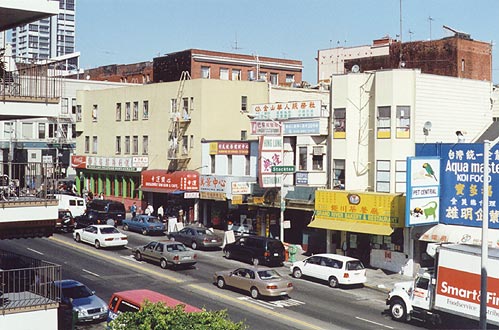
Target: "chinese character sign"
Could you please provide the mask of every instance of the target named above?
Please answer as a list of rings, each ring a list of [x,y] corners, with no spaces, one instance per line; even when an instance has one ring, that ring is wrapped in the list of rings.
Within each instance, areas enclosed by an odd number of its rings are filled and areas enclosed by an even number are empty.
[[[259,140],[259,159],[259,176],[260,184],[261,188],[276,187],[280,186],[282,175],[280,174],[276,174],[272,172],[272,166],[276,166],[283,165],[283,161],[282,148],[283,138],[281,137],[261,136]]]
[[[300,118],[321,117],[321,112],[322,102],[319,100],[314,100],[310,101],[296,101],[281,103],[257,104],[252,106],[252,112],[257,120],[268,119],[278,119],[278,120],[294,118]]]

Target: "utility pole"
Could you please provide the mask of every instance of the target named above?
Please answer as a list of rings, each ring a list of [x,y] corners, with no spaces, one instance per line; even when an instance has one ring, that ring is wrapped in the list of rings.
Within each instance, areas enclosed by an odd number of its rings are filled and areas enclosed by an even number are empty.
[[[331,74],[330,78],[329,95],[329,116],[327,119],[327,126],[328,130],[326,142],[327,162],[327,189],[332,190],[334,185],[333,180],[333,161],[332,150],[333,128],[332,122],[333,120],[332,95],[333,81],[333,77]],[[334,253],[337,251],[332,251],[332,231],[328,229],[326,231],[326,252],[330,253]]]

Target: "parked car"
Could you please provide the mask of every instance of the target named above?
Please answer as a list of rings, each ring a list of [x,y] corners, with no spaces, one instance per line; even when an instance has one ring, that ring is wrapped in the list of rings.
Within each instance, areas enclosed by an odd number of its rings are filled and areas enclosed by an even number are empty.
[[[165,226],[162,221],[160,221],[157,217],[148,215],[141,214],[137,215],[131,219],[127,219],[123,220],[123,229],[127,231],[129,230],[132,231],[140,232],[144,235],[153,234],[163,234],[165,230]]]
[[[75,221],[73,216],[70,210],[64,209],[59,209],[58,212],[58,218],[56,221],[55,230],[58,231],[70,232],[74,230],[75,225]]]
[[[252,298],[257,299],[260,295],[265,296],[286,296],[293,290],[293,286],[292,282],[284,278],[276,271],[272,269],[263,267],[254,267],[252,268],[239,268],[233,271],[229,270],[219,271],[214,274],[214,280],[218,287],[222,289],[228,286],[250,292]]]
[[[112,219],[115,223],[115,225],[121,225],[123,220],[126,218],[126,210],[124,204],[120,202],[111,200],[102,199],[94,199],[87,204],[87,212],[93,217],[97,218],[105,223],[107,220]]]
[[[116,226],[116,222],[112,218],[108,218],[97,212],[93,210],[88,210],[88,209],[80,216],[78,216],[74,217],[75,221],[75,228],[84,228],[90,225],[94,225],[105,224],[112,225]]]
[[[190,247],[194,250],[198,248],[210,248],[219,247],[223,244],[222,239],[215,234],[212,230],[204,227],[196,226],[188,226],[183,228],[177,232],[169,232],[169,238],[173,240],[179,241]]]
[[[146,260],[159,263],[162,269],[166,269],[169,265],[177,266],[181,265],[186,266],[191,266],[197,263],[197,255],[192,251],[187,249],[183,243],[167,240],[162,240],[160,241],[152,241],[144,246],[135,248],[134,253],[136,260]]]
[[[331,287],[337,287],[340,285],[347,285],[362,284],[366,282],[366,269],[360,260],[346,256],[334,254],[317,254],[300,261],[294,262],[290,267],[293,277],[298,278],[302,277],[303,275],[327,281]]]
[[[235,242],[226,245],[223,249],[224,254],[227,259],[233,258],[249,262],[255,265],[265,263],[271,265],[282,265],[285,259],[285,250],[281,241],[272,238],[259,236],[242,236],[235,240]]]
[[[77,322],[86,322],[98,320],[104,320],[107,318],[108,310],[107,304],[85,285],[75,280],[66,279],[66,280],[57,281],[53,282],[56,287],[61,289],[61,305],[69,306],[77,315]]]
[[[81,229],[76,229],[73,233],[74,239],[78,242],[85,242],[94,245],[98,249],[102,247],[123,247],[128,244],[128,240],[127,236],[123,234],[119,231],[113,226],[107,225],[91,225]]]

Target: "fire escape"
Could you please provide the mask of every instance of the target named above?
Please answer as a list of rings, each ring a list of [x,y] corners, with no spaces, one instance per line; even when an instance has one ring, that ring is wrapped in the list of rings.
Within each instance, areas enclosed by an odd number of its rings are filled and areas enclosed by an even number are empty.
[[[189,113],[188,102],[184,102],[184,97],[183,97],[185,81],[191,79],[189,72],[183,71],[180,78],[176,99],[172,100],[172,105],[170,117],[169,136],[168,161],[170,161],[168,170],[172,171],[181,170],[185,170],[190,159],[189,143],[187,135],[184,135],[186,130],[191,122],[191,118]]]

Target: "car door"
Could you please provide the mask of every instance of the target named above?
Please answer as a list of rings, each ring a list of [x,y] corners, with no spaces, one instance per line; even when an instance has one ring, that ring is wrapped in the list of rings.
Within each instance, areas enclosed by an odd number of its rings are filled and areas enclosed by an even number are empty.
[[[83,229],[81,238],[84,242],[93,243],[97,234],[97,228],[94,226],[88,226]]]
[[[230,286],[242,289],[244,287],[244,283],[242,281],[246,274],[246,269],[242,268],[239,268],[232,272],[232,275],[227,277],[226,283]]]
[[[192,229],[190,228],[183,228],[183,229],[179,231],[179,241],[187,245],[190,245],[192,236]]]
[[[316,277],[317,277],[318,270],[317,269],[318,265],[320,262],[321,257],[317,256],[311,256],[304,261],[302,270],[302,274],[307,276]]]
[[[142,252],[143,257],[144,257],[150,260],[154,260],[154,250],[157,244],[157,242],[151,242],[145,246]]]
[[[140,230],[139,225],[141,218],[139,217],[134,217],[130,222],[129,229],[133,231],[138,231]]]
[[[236,240],[232,246],[232,248],[231,252],[234,258],[241,259],[245,259],[244,256],[244,252],[246,248],[247,241],[246,237],[242,237],[237,240]]]
[[[152,260],[156,262],[159,262],[161,259],[163,255],[163,252],[165,248],[164,244],[160,242],[159,241],[151,252]]]

